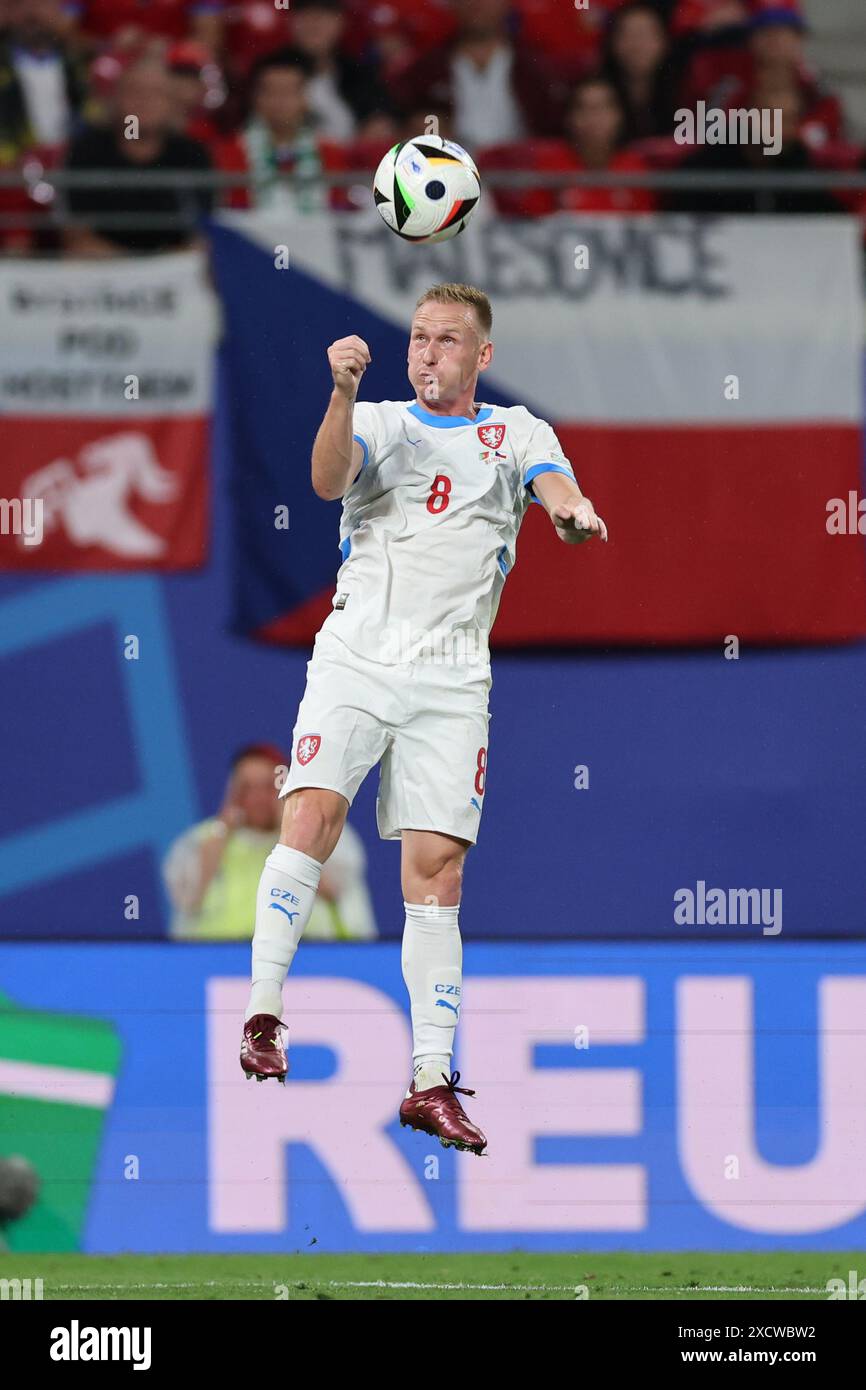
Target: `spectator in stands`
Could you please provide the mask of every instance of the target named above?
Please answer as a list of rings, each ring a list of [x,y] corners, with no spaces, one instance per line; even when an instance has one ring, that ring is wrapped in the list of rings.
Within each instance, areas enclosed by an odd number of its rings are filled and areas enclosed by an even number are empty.
[[[625,113],[617,88],[602,76],[590,76],[579,82],[574,90],[566,125],[570,141],[570,168],[577,172],[604,171],[641,172],[646,170],[646,163],[638,153],[621,148],[625,126]],[[655,209],[655,199],[647,189],[619,188],[566,187],[558,194],[558,206],[564,209],[585,211],[646,212]]]
[[[394,129],[392,104],[372,65],[357,57],[350,58],[340,49],[345,27],[342,0],[292,0],[292,37],[294,45],[310,59],[313,71],[307,86],[308,103],[319,135],[328,140],[347,142],[358,136],[363,139],[393,139]]]
[[[383,78],[388,83],[405,73],[419,55],[448,41],[457,29],[451,0],[384,0],[380,3],[372,3],[368,0],[343,0],[347,18],[346,47],[352,56],[363,57],[374,55]]]
[[[210,159],[203,145],[172,130],[173,106],[169,75],[164,63],[150,57],[133,62],[121,71],[111,96],[111,108],[106,125],[86,127],[70,146],[65,167],[75,171],[92,171],[103,177],[103,185],[69,190],[69,212],[86,224],[66,229],[65,248],[70,255],[107,256],[133,252],[153,252],[176,249],[189,243],[194,236],[197,220],[212,202],[209,191],[192,187],[112,184],[110,176],[118,172],[201,172],[210,169]],[[134,223],[138,215],[176,219],[176,227],[157,228]],[[103,219],[122,213],[130,220],[130,226],[116,227]]]
[[[646,170],[645,159],[620,145],[626,120],[618,90],[602,75],[588,75],[575,85],[566,117],[566,140],[540,140],[525,148],[524,163],[537,170],[562,174],[582,174],[596,170],[600,172],[615,171],[637,174]],[[495,194],[498,211],[511,217],[539,217],[565,210],[587,213],[650,213],[657,203],[649,189],[579,187],[565,183],[561,189],[498,189]],[[487,168],[500,164],[494,148],[488,152]]]
[[[231,0],[225,10],[224,52],[228,73],[234,81],[245,81],[256,64],[267,54],[291,44],[291,8],[278,8],[267,0]]]
[[[514,15],[518,22],[518,42],[527,43],[543,53],[571,78],[576,79],[594,69],[598,63],[606,25],[612,13],[624,0],[592,0],[583,8],[557,0],[515,0]]]
[[[167,855],[163,872],[173,911],[170,934],[176,939],[251,939],[254,923],[253,907],[264,861],[278,840],[282,809],[278,796],[276,770],[285,763],[281,752],[267,745],[253,745],[240,750],[233,759],[223,803],[218,814],[192,827],[177,839]],[[326,940],[375,938],[377,931],[365,878],[366,858],[361,839],[347,822],[333,853],[324,868],[313,913],[304,938]]]
[[[223,26],[223,0],[73,0],[67,7],[77,17],[79,33],[84,41],[102,45],[110,38],[113,46],[123,48],[140,44],[147,37],[174,40],[189,38],[205,44],[216,54],[220,49]]]
[[[801,137],[804,115],[802,91],[794,82],[775,88],[767,85],[761,93],[769,109],[782,111],[782,148],[778,155],[767,157],[758,143],[704,146],[685,163],[685,169],[711,174],[719,172],[806,173],[815,167],[810,150]],[[830,193],[820,190],[758,188],[748,189],[720,189],[709,191],[685,191],[674,196],[672,203],[677,210],[723,214],[748,213],[778,213],[801,214],[839,212],[842,206]]]
[[[338,146],[318,139],[309,105],[308,86],[314,70],[310,57],[295,48],[282,48],[258,61],[250,77],[250,118],[237,135],[219,143],[214,154],[220,170],[248,173],[251,187],[234,189],[228,199],[229,206],[291,209],[302,212],[317,211],[338,200],[330,200],[322,171],[342,168],[345,160]]]
[[[560,130],[566,95],[565,83],[541,55],[512,41],[508,30],[509,0],[453,0],[458,29],[453,39],[419,57],[392,89],[403,112],[419,111],[450,118],[455,138],[472,150],[520,140],[532,135],[553,136]]]
[[[794,0],[751,0],[752,11],[745,44],[696,51],[690,59],[683,89],[683,105],[694,109],[698,100],[705,100],[709,106],[730,109],[749,107],[755,103],[757,91],[768,85],[786,85],[793,81],[800,87],[803,109],[801,137],[813,149],[842,139],[844,122],[841,103],[816,80],[805,62],[804,41],[807,26]]]
[[[167,57],[173,104],[172,128],[177,131],[210,147],[220,134],[214,119],[222,110],[227,95],[221,72],[208,49],[192,41],[181,41],[170,48]]]
[[[648,166],[640,154],[622,147],[624,112],[617,89],[604,77],[597,74],[584,77],[574,87],[565,122],[566,140],[532,142],[523,146],[490,148],[482,159],[482,171],[522,167],[564,174],[617,171],[632,173],[644,172]],[[562,188],[493,189],[498,211],[507,216],[544,216],[560,210],[588,212],[643,212],[655,209],[656,199],[647,189],[580,186],[570,185],[564,178]]]
[[[7,0],[5,11],[6,24],[0,37],[0,163],[11,165],[24,153],[38,148],[47,152],[60,150],[70,134],[72,125],[83,104],[86,90],[86,76],[65,37],[67,25],[59,0]]]
[[[751,21],[749,44],[749,72],[728,93],[727,106],[734,107],[753,104],[756,92],[765,90],[769,85],[796,85],[800,90],[802,105],[801,136],[806,143],[814,147],[843,138],[843,115],[840,100],[822,87],[807,67],[804,52],[804,38],[807,26],[797,9],[781,3],[770,8],[759,8]]]
[[[665,25],[657,9],[645,0],[634,0],[611,14],[604,45],[602,70],[605,76],[617,89],[624,111],[624,142],[670,134],[673,129],[675,111],[678,105],[679,71]]]

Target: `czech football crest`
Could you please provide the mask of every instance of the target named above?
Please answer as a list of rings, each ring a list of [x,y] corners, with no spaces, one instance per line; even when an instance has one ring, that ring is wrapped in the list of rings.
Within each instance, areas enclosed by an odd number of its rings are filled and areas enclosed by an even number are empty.
[[[478,436],[482,444],[493,450],[498,450],[503,441],[507,426],[503,423],[495,423],[497,424],[483,425],[477,427]]]
[[[321,737],[316,734],[303,736],[299,739],[297,749],[297,760],[302,766],[306,766],[315,756],[319,750],[321,743]]]

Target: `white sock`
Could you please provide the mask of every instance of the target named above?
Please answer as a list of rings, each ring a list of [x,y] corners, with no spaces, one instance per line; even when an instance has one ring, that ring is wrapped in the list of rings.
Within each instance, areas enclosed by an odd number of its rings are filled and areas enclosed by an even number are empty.
[[[414,1081],[417,1091],[444,1084],[442,1074],[450,1075],[453,1043],[462,998],[462,945],[458,921],[459,908],[404,903],[406,913],[402,947],[402,969],[410,1000],[413,1034]]]
[[[322,868],[319,862],[297,850],[277,843],[266,861],[257,892],[255,928],[252,945],[252,987],[245,1020],[263,1012],[280,1018],[282,1013],[282,986],[313,908]]]
[[[413,1069],[413,1081],[417,1092],[445,1085],[451,1073],[451,1067],[450,1058],[441,1059],[425,1059],[416,1063]]]

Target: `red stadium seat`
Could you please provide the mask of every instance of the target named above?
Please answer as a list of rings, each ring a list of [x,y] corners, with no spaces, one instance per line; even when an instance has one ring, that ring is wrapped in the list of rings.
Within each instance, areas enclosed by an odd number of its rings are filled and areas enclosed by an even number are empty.
[[[569,165],[569,147],[564,140],[532,140],[487,147],[477,152],[477,161],[480,172],[517,171],[539,168],[547,170],[567,169]],[[520,189],[492,188],[492,194],[497,211],[503,215],[517,217],[533,217],[542,216],[557,210],[556,190],[524,188]]]
[[[673,136],[654,136],[634,143],[628,148],[644,160],[648,168],[662,171],[667,170],[676,170],[692,152],[690,147],[677,143]]]
[[[657,203],[654,195],[646,189],[569,186],[567,180],[561,188],[493,189],[496,209],[503,215],[517,217],[539,217],[561,210],[636,212],[651,211]],[[575,149],[565,140],[535,140],[487,148],[480,152],[478,161],[481,172],[533,170],[564,174],[582,172],[584,167]],[[631,147],[616,152],[608,167],[610,172],[634,173],[648,167],[648,162],[638,150]]]
[[[375,171],[384,155],[394,142],[390,139],[378,140],[357,139],[343,146],[343,155],[346,169],[351,170]]]

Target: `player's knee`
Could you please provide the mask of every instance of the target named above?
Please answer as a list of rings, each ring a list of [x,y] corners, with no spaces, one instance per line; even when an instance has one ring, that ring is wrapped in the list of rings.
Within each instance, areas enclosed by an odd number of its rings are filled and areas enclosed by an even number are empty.
[[[309,788],[296,791],[287,796],[281,835],[281,842],[322,862],[329,857],[342,831],[347,807],[345,799],[334,793],[323,789]]]
[[[419,901],[428,901],[432,899],[444,906],[456,905],[460,900],[462,887],[463,864],[465,856],[464,851],[455,853],[443,854],[426,857],[411,867],[411,876],[416,882],[415,894],[420,895]]]
[[[448,861],[442,868],[436,877],[436,886],[432,891],[434,896],[438,896],[442,905],[455,905],[459,902],[462,890],[463,862],[462,854],[459,858]]]

